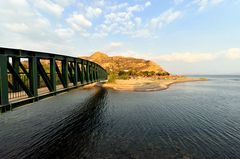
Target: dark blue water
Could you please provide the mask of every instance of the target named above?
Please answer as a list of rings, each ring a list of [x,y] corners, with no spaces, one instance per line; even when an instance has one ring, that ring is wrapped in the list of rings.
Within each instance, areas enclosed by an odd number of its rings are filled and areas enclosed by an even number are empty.
[[[168,90],[157,92],[119,92],[97,88],[90,91],[76,90],[31,104],[0,115],[0,159],[17,158],[45,158],[49,159],[62,158],[140,158],[229,158],[240,158],[240,76],[209,76],[209,81],[205,81],[179,84],[174,85]]]

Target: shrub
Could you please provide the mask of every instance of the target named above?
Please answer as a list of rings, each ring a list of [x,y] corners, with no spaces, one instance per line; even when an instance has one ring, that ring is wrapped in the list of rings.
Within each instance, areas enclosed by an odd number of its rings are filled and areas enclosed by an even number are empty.
[[[121,79],[125,80],[129,79],[129,75],[128,74],[124,74],[120,76],[119,75],[119,79]]]
[[[111,72],[110,74],[109,72],[108,81],[110,83],[114,83],[116,79],[116,77],[117,77],[115,73]]]
[[[166,76],[171,75],[167,72],[159,72],[155,74],[158,76]]]
[[[127,74],[127,72],[121,70],[121,71],[118,72],[118,76],[121,76]]]

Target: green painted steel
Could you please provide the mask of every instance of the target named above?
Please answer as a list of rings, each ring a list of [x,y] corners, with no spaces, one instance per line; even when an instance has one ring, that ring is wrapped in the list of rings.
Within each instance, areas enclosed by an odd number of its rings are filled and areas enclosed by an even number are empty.
[[[53,91],[54,92],[56,92],[56,67],[55,63],[56,59],[54,57],[50,59],[50,78]]]
[[[62,63],[62,74],[64,84],[63,82],[63,84],[64,88],[68,88],[68,59],[67,58],[63,60]]]
[[[4,112],[13,108],[27,103],[34,102],[46,97],[54,95],[61,92],[98,81],[102,81],[107,79],[107,72],[99,65],[93,62],[84,59],[68,56],[50,53],[46,53],[33,51],[5,48],[0,48],[0,112]],[[47,64],[43,64],[42,60],[47,62]],[[42,91],[46,91],[43,94]]]
[[[30,82],[30,90],[32,94],[34,97],[38,97],[38,90],[37,92],[38,86],[38,80],[37,71],[38,73],[37,68],[37,59],[34,55],[33,57],[30,57],[29,66]]]
[[[2,106],[2,108],[0,108],[1,113],[2,112],[7,110],[5,109],[9,109],[8,106],[9,102],[8,95],[8,87],[7,70],[7,56],[5,55],[0,55],[0,102]]]

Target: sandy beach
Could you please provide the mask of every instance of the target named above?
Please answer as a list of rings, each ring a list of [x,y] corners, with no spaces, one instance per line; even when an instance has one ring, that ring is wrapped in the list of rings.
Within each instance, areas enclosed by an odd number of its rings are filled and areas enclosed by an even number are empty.
[[[142,78],[138,79],[120,80],[116,80],[112,83],[106,83],[102,85],[103,87],[108,88],[119,91],[134,91],[139,92],[156,91],[164,90],[168,88],[169,88],[170,85],[177,83],[189,82],[200,81],[204,81],[208,79],[202,78],[198,78],[182,77],[178,77],[180,78],[161,79]]]

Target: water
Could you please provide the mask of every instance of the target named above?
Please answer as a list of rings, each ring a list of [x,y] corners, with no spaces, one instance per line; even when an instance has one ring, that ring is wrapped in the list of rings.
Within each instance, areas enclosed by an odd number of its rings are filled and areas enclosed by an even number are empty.
[[[27,159],[36,158],[45,158],[49,159],[60,158],[88,158],[168,158],[240,158],[240,76],[209,76],[209,81],[176,84],[167,90],[158,92],[119,92],[97,88],[98,89],[88,91],[76,90],[31,104],[0,115],[0,159],[17,158],[23,158]]]

